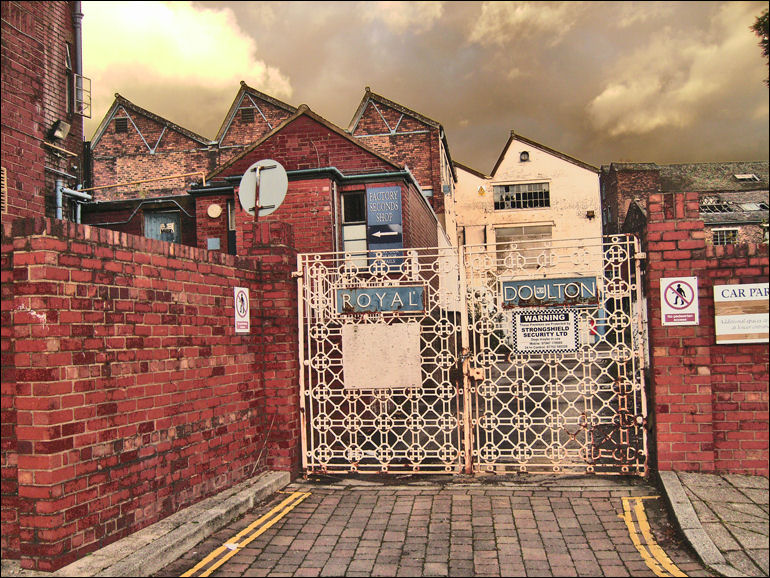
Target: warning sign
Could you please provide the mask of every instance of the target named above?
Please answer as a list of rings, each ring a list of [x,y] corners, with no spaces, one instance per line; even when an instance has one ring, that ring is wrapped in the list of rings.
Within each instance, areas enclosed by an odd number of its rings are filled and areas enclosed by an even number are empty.
[[[249,288],[235,287],[234,290],[235,327],[236,334],[249,333],[250,331],[250,313]]]
[[[660,282],[661,296],[661,317],[662,325],[698,325],[699,321],[698,304],[698,288],[697,277],[683,277],[681,278],[661,278]]]
[[[524,312],[516,312],[513,316],[513,343],[515,351],[524,353],[529,352],[538,352],[542,353],[574,351],[578,348],[577,318],[575,312],[567,309],[529,309]]]

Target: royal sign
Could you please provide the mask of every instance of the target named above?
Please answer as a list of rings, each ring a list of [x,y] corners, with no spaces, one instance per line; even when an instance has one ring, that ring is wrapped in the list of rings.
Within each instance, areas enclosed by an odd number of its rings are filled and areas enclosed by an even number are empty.
[[[424,286],[392,287],[344,289],[337,289],[337,314],[354,313],[395,312],[421,312],[425,311],[424,298]]]

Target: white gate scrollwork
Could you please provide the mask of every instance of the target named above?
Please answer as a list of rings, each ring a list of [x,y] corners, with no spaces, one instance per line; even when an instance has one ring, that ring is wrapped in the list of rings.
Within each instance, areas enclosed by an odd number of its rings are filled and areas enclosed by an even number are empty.
[[[302,454],[306,472],[379,472],[424,473],[491,472],[645,474],[647,465],[646,404],[644,385],[645,324],[642,309],[637,240],[629,235],[593,240],[509,243],[505,245],[453,248],[411,249],[355,255],[336,253],[299,255]],[[469,360],[462,364],[461,348],[469,347]]]

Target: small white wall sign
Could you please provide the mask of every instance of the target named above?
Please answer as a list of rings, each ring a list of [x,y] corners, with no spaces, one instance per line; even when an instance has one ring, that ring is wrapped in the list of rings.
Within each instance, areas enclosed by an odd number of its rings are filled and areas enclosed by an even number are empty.
[[[767,282],[758,284],[718,285],[713,286],[714,294],[715,330],[717,344],[743,343],[769,343],[769,319],[768,314],[770,310],[768,299],[770,295]]]
[[[699,325],[698,298],[698,284],[697,277],[679,277],[677,278],[661,278],[660,282],[661,298],[661,317],[662,325]]]
[[[241,287],[234,287],[235,330],[236,334],[244,334],[250,332],[250,308],[249,289]]]

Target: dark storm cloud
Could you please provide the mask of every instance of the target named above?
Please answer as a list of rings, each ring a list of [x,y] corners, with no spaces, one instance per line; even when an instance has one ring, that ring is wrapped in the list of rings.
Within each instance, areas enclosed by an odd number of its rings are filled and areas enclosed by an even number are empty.
[[[96,101],[91,133],[117,93],[204,136],[214,137],[241,81],[296,106],[303,103],[335,124],[346,129],[368,85],[373,91],[440,122],[446,130],[453,158],[484,172],[491,170],[511,130],[596,166],[622,160],[668,163],[766,159],[768,155],[768,116],[767,69],[755,35],[748,29],[767,2],[602,3],[412,2],[250,2],[150,3],[134,7],[140,15],[126,40],[116,37],[114,24],[101,40],[95,27],[109,27],[110,9],[85,1],[86,74],[92,63]],[[155,39],[156,51],[136,51],[141,42],[160,34],[171,38]],[[88,49],[91,35],[111,46]]]

